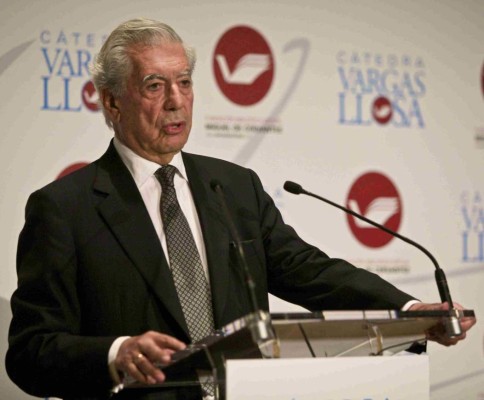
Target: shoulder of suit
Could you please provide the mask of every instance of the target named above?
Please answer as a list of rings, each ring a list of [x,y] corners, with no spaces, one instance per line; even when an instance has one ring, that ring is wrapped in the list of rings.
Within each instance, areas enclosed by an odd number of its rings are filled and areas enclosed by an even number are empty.
[[[238,170],[242,170],[246,171],[249,169],[229,161],[214,157],[202,155],[191,153],[183,152],[182,154],[184,162],[192,162],[195,164],[202,164],[205,166],[211,166],[219,168],[226,168]]]
[[[55,180],[37,190],[40,191],[55,194],[55,193],[64,194],[76,192],[83,187],[90,187],[95,177],[96,171],[96,162],[93,162]]]

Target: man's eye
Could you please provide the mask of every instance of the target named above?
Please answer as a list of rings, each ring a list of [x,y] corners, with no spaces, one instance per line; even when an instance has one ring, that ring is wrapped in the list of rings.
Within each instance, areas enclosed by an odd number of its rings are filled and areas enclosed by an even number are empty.
[[[159,89],[161,85],[159,84],[161,83],[157,83],[155,82],[150,84],[149,84],[147,88],[149,89],[147,90],[155,90]]]
[[[192,83],[193,82],[189,79],[186,79],[181,81],[181,87],[186,88],[187,88],[191,87]]]

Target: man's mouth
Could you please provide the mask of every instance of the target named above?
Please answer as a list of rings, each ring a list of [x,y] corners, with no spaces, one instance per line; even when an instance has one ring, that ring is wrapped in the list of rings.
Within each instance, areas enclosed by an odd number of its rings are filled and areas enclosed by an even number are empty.
[[[163,126],[164,131],[168,134],[178,134],[183,131],[185,127],[185,123],[183,122],[176,122],[172,123],[166,124]]]

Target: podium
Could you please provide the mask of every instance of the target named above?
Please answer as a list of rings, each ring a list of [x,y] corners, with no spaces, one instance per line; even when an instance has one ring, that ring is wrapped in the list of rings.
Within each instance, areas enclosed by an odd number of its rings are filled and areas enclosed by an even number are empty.
[[[418,354],[425,353],[426,345],[426,331],[436,325],[455,315],[450,311],[419,311],[371,310],[369,311],[328,311],[313,313],[281,313],[269,314],[265,312],[250,314],[225,326],[214,334],[190,346],[186,349],[174,354],[172,365],[161,367],[167,378],[159,389],[200,385],[201,381],[211,384],[215,390],[215,400],[226,399],[227,375],[227,366],[234,360],[284,360],[286,365],[291,366],[291,360],[314,359],[333,359],[345,357],[385,357],[403,354]],[[127,380],[124,386],[130,390],[144,389],[146,386]],[[472,310],[458,311],[458,317],[475,315]]]

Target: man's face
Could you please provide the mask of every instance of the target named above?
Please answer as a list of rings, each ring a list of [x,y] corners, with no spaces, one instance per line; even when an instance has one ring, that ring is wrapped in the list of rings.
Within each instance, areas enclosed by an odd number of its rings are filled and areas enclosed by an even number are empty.
[[[192,123],[193,91],[189,65],[182,45],[175,43],[163,43],[156,46],[132,47],[129,54],[132,61],[133,69],[128,78],[125,94],[114,100],[118,114],[114,122],[115,132],[120,141],[140,156],[160,164],[167,164],[176,153],[180,151],[187,142]]]

